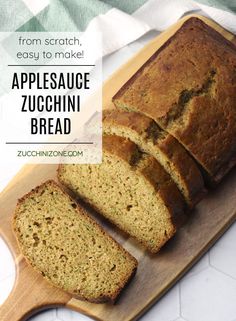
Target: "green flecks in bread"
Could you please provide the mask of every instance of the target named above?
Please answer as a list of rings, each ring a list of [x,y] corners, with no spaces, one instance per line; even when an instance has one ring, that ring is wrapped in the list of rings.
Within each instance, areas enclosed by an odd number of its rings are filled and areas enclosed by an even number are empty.
[[[47,181],[19,200],[15,213],[13,223],[15,233],[21,250],[27,261],[45,277],[50,282],[77,297],[92,302],[98,302],[114,301],[135,272],[137,265],[137,261],[124,249],[117,243],[93,220],[66,194],[59,187],[54,181]]]
[[[118,135],[129,139],[135,143],[142,151],[151,155],[160,163],[176,184],[183,195],[188,205],[192,207],[202,198],[205,193],[204,183],[201,173],[193,159],[191,157],[179,142],[172,136],[163,130],[150,118],[144,115],[138,113],[119,110],[107,110],[103,112],[103,131],[105,135]]]
[[[66,164],[60,165],[58,172],[58,177],[61,183],[65,185],[76,193],[121,229],[137,239],[141,243],[149,250],[154,253],[158,251],[175,233],[178,227],[182,222],[185,217],[184,212],[185,203],[175,184],[170,177],[154,158],[139,152],[138,147],[132,142],[119,136],[104,136],[103,141],[103,164],[95,165]]]

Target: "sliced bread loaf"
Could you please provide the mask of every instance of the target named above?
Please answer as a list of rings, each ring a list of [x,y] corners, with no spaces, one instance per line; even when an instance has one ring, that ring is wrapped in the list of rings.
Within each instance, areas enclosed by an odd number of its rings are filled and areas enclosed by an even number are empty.
[[[175,234],[177,228],[183,221],[185,217],[184,212],[185,203],[176,185],[156,160],[152,157],[140,152],[135,144],[129,140],[116,136],[104,136],[103,141],[103,163],[96,165],[82,165],[64,164],[59,166],[58,175],[60,182],[68,187],[121,229],[137,239],[140,242],[149,250],[155,253]]]
[[[137,265],[137,261],[124,249],[99,227],[99,225],[93,220],[64,192],[59,187],[54,181],[48,181],[33,190],[18,201],[14,216],[13,225],[16,236],[21,250],[28,262],[50,282],[77,297],[81,299],[99,303],[108,301],[114,302],[120,292],[135,273]]]
[[[192,207],[202,198],[205,193],[204,182],[200,171],[192,158],[177,140],[172,136],[163,130],[150,118],[144,115],[138,113],[119,110],[107,110],[103,112],[103,133],[109,135],[116,135],[128,138],[132,141],[137,144],[140,150],[153,156],[161,164],[177,185],[189,206]]]
[[[113,100],[117,107],[143,113],[156,121],[158,125],[175,137],[191,154],[203,168],[210,182],[218,182],[236,163],[236,78],[236,46],[198,18],[191,18],[185,22],[181,28],[158,50],[152,56],[115,95]]]

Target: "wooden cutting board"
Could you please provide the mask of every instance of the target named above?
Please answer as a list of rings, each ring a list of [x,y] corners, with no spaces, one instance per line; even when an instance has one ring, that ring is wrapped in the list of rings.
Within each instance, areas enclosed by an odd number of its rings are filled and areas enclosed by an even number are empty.
[[[100,304],[93,304],[76,300],[66,293],[51,286],[36,272],[27,264],[20,253],[11,229],[11,222],[12,214],[18,198],[40,183],[49,178],[56,178],[56,165],[27,165],[21,170],[0,195],[0,232],[10,247],[15,258],[17,273],[15,285],[8,299],[0,308],[0,321],[17,321],[22,320],[39,310],[54,306],[62,305],[83,313],[97,320],[110,321],[122,321],[135,320],[139,317],[175,283],[213,244],[236,219],[236,168],[228,175],[218,188],[210,192],[206,198],[201,202],[191,214],[188,222],[166,246],[156,255],[150,255],[141,248],[132,240],[121,233],[100,217],[92,213],[103,225],[107,231],[138,259],[139,263],[137,274],[131,283],[124,292],[116,305]],[[184,18],[157,37],[141,50],[138,54],[122,67],[103,85],[103,108],[112,108],[111,97],[123,84],[190,16]],[[206,18],[201,18],[207,23],[219,31],[230,40],[235,41],[234,36]]]

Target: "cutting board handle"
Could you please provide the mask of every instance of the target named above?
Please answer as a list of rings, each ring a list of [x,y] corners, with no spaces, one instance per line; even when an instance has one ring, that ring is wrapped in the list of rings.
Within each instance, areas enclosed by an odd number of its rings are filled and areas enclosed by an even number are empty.
[[[17,274],[15,284],[12,291],[7,299],[0,307],[0,321],[21,321],[25,320],[30,316],[41,310],[51,307],[60,306],[64,306],[71,298],[71,296],[64,292],[52,286],[37,272],[33,268],[29,266],[21,254],[16,260],[17,270]]]
[[[65,306],[70,300],[72,296],[53,286],[42,277],[42,275],[29,265],[21,253],[12,230],[11,224],[13,208],[8,213],[0,206],[0,235],[5,241],[13,255],[16,267],[16,277],[14,286],[8,298],[0,307],[0,321],[23,321],[33,314],[39,311],[50,307],[61,306]],[[4,203],[7,209],[12,205],[12,199],[8,203]],[[9,192],[4,194],[7,196]]]

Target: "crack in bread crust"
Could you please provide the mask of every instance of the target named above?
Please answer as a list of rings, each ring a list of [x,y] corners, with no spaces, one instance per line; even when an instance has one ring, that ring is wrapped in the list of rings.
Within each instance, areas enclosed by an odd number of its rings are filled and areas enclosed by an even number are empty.
[[[206,182],[214,185],[220,181],[232,168],[235,164],[236,154],[236,111],[235,107],[236,99],[236,79],[235,75],[236,63],[236,46],[218,32],[198,18],[189,18],[175,34],[146,61],[143,65],[122,87],[113,97],[113,101],[117,107],[143,114],[151,118],[161,127],[166,130],[180,142],[196,161],[207,175]]]
[[[189,104],[194,97],[205,95],[209,95],[211,92],[212,87],[215,82],[215,77],[217,73],[215,69],[212,69],[209,74],[209,75],[206,80],[199,89],[192,88],[190,89],[185,89],[179,94],[179,98],[177,103],[173,105],[172,106],[165,116],[160,118],[160,122],[163,126],[167,128],[175,121],[177,121],[183,117],[189,105]]]

